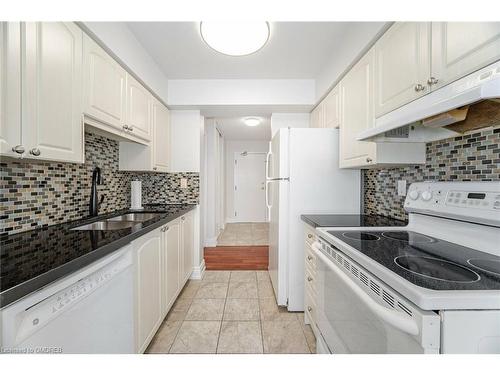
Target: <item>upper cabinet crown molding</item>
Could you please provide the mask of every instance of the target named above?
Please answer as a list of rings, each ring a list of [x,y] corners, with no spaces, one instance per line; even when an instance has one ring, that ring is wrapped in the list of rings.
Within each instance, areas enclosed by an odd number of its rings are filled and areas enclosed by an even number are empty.
[[[431,89],[436,89],[452,82],[464,76],[480,69],[500,59],[500,22],[432,22],[432,76],[435,83]]]
[[[430,76],[430,61],[431,27],[430,23],[418,22],[397,22],[375,43],[375,116],[378,117],[426,94],[430,91],[427,82]]]

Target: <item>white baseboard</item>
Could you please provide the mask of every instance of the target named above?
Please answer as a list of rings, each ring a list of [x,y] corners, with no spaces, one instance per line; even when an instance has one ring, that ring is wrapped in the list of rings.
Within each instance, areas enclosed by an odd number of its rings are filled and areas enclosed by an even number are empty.
[[[212,237],[214,238],[209,238],[205,240],[205,247],[216,247],[217,245],[217,237]]]
[[[193,271],[190,277],[190,279],[193,279],[198,280],[202,279],[206,268],[204,258],[199,266],[197,266],[193,267]]]

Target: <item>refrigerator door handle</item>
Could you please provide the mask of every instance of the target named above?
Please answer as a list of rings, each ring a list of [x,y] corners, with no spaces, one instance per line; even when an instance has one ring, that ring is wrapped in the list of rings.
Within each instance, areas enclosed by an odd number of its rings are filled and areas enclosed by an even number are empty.
[[[266,156],[266,180],[269,180],[271,178],[269,174],[270,168],[270,160],[272,153],[273,152],[269,151]]]
[[[266,181],[265,197],[266,207],[267,207],[269,211],[271,208],[269,197],[269,183],[270,185],[271,181]]]

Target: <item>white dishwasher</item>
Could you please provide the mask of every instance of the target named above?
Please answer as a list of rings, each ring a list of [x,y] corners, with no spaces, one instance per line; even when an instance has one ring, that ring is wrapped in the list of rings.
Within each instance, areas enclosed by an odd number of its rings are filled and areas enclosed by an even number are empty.
[[[1,349],[3,353],[134,353],[133,263],[130,244],[123,248],[75,273],[40,290],[1,310],[2,336]]]

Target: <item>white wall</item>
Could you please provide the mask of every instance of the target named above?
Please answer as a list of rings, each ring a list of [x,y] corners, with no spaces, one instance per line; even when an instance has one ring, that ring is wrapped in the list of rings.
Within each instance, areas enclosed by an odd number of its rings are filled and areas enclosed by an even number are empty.
[[[367,46],[371,44],[387,27],[389,23],[383,22],[365,22],[359,24],[354,33],[351,31],[343,37],[342,47],[334,51],[322,70],[316,78],[316,99],[317,101],[328,92],[330,88],[338,79],[352,64],[359,57],[366,51]]]
[[[274,113],[271,116],[271,131],[272,137],[281,128],[308,128],[310,124],[310,113]]]
[[[200,164],[201,160],[200,155],[201,146],[200,123],[200,112],[197,110],[170,110],[171,141],[171,172],[200,172]]]
[[[88,29],[92,33],[146,84],[158,96],[166,103],[168,102],[168,80],[153,59],[142,46],[128,27],[122,22],[82,22],[83,27]]]
[[[225,173],[226,193],[226,222],[231,222],[234,218],[234,155],[236,152],[240,153],[244,151],[255,152],[267,152],[269,149],[269,141],[225,141],[225,161],[226,169]]]
[[[192,79],[190,80],[169,80],[168,93],[169,100],[168,105],[290,105],[310,105],[315,103],[315,81],[311,79],[300,80],[296,79],[287,80],[281,79],[257,79],[253,80],[249,79],[236,79],[200,80]]]

